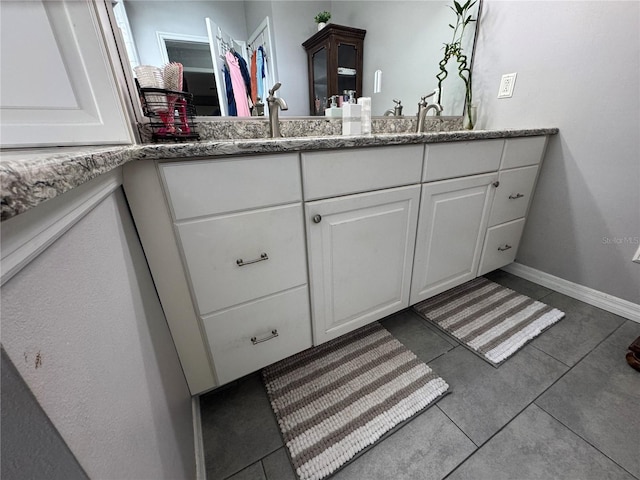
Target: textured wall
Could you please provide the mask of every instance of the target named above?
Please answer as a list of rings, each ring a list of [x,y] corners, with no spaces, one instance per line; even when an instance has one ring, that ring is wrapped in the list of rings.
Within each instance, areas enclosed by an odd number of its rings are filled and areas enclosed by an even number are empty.
[[[2,425],[1,448],[1,465],[0,476],[5,480],[15,480],[47,478],[53,480],[62,480],[89,479],[85,473],[20,376],[3,349],[1,356],[1,418]]]
[[[70,230],[2,287],[2,345],[46,414],[90,478],[125,479],[195,478],[195,469],[191,399],[122,191],[118,190],[100,204]]]
[[[630,262],[640,238],[640,2],[601,1],[507,2],[489,0],[485,2],[474,66],[474,96],[480,101],[479,128],[559,127],[561,134],[551,139],[517,261],[550,274],[640,304],[640,265]],[[501,74],[518,72],[513,99],[496,99]]]

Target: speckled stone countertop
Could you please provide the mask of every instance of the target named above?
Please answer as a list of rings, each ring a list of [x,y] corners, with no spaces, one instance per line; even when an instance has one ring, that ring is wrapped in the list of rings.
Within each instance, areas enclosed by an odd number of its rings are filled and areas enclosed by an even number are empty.
[[[303,151],[376,146],[475,140],[558,134],[558,128],[536,128],[532,129],[497,130],[467,130],[421,133],[390,133],[361,136],[327,136],[268,139],[213,140],[188,143],[166,144],[147,144],[134,146],[51,148],[3,151],[0,166],[1,220],[5,220],[24,212],[49,199],[53,198],[130,161],[149,159],[188,159],[205,157]]]

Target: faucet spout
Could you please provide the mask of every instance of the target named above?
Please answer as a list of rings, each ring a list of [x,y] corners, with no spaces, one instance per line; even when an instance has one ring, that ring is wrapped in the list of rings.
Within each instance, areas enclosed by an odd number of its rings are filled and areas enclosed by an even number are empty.
[[[426,122],[426,116],[429,111],[434,110],[439,113],[443,111],[443,107],[437,103],[431,104],[427,104],[426,98],[427,98],[435,94],[435,92],[422,98],[418,105],[419,109],[417,114],[418,118],[416,133],[422,133]]]
[[[288,106],[286,102],[283,98],[275,97],[275,92],[281,87],[281,83],[277,82],[273,88],[269,90],[269,96],[267,99],[269,110],[270,138],[278,138],[283,136],[280,130],[279,119],[279,110],[288,110]]]

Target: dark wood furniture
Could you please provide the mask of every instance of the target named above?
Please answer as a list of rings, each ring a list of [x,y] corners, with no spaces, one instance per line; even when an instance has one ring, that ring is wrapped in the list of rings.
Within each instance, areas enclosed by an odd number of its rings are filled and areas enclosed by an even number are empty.
[[[309,106],[311,115],[324,115],[324,110],[330,97],[334,95],[341,95],[345,91],[354,90],[356,98],[362,95],[363,57],[363,47],[366,30],[333,24],[329,24],[302,44],[307,53],[309,78]]]

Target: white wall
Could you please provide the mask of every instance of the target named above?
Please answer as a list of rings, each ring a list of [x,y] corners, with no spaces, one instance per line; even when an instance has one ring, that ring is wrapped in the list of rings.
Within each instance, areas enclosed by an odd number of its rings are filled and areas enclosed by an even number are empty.
[[[293,1],[289,0],[277,0],[272,2],[273,19],[276,44],[276,51],[279,77],[282,87],[278,94],[286,100],[289,108],[283,115],[290,116],[309,116],[309,99],[307,55],[301,44],[318,31],[314,18],[319,11],[330,10],[331,2],[327,0]]]
[[[238,1],[183,0],[179,1],[135,0],[126,0],[124,3],[131,27],[135,44],[142,64],[159,66],[163,64],[156,33],[158,31],[198,36],[207,37],[205,18],[209,17],[217,24],[223,27],[227,33],[239,39],[246,39],[248,35],[245,22],[244,2]]]
[[[474,96],[481,102],[478,128],[559,127],[561,133],[551,139],[517,261],[542,271],[632,302],[640,303],[640,266],[630,260],[638,247],[640,225],[640,3],[623,1],[541,1],[485,1],[474,67]],[[496,99],[501,74],[518,72],[513,99]]]
[[[194,441],[190,394],[121,188],[108,197],[2,287],[2,345],[40,405],[89,477],[97,479],[126,479],[195,478]]]
[[[455,14],[447,7],[453,3],[449,0],[435,1],[393,0],[371,2],[368,8],[363,8],[362,2],[347,2],[335,0],[331,4],[332,22],[366,30],[363,67],[363,94],[372,98],[372,115],[383,115],[386,110],[394,107],[393,98],[400,99],[404,106],[404,115],[416,115],[420,97],[432,92],[437,86],[438,65],[444,54],[443,43],[452,41],[452,30],[448,25],[455,22]],[[457,65],[453,65],[443,86],[444,97],[442,102],[444,115],[462,115],[464,98],[464,84],[457,74]],[[378,69],[383,71],[382,92],[377,94],[373,93],[374,72]],[[465,38],[473,39],[473,24],[465,34]]]

